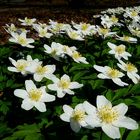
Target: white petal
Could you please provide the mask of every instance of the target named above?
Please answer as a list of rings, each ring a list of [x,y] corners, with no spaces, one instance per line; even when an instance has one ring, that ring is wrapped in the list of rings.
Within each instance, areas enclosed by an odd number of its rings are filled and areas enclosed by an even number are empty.
[[[111,138],[114,139],[122,137],[121,136],[119,130],[119,128],[113,126],[108,124],[107,126],[107,124],[102,126],[102,130]]]
[[[69,105],[63,105],[63,109],[65,113],[69,116],[71,116],[73,111],[73,107],[72,109]]]
[[[14,67],[8,67],[8,70],[14,72],[20,72]]]
[[[125,114],[128,110],[128,106],[126,104],[122,103],[120,103],[120,104],[113,107],[113,109],[117,111],[119,114],[119,115],[124,116]]]
[[[14,92],[14,95],[18,97],[23,99],[28,97],[28,94],[26,90],[18,89],[17,88]]]
[[[116,45],[112,43],[108,42],[107,44],[113,51],[116,47]]]
[[[138,79],[132,74],[133,73],[127,72],[127,76],[136,84],[138,83]]]
[[[43,102],[51,102],[55,100],[55,96],[54,95],[46,94],[48,93],[44,94],[43,94],[40,101]]]
[[[75,106],[75,110],[78,110],[85,111],[85,110],[82,103],[79,104]]]
[[[97,115],[93,114],[95,115],[87,115],[85,118],[86,123],[92,127],[92,128],[97,127],[101,127],[101,124],[99,118],[98,119]]]
[[[29,45],[25,46],[29,48],[34,48],[35,46],[27,44]]]
[[[68,75],[64,74],[61,78],[61,80],[63,80],[70,81],[70,77]]]
[[[57,90],[57,97],[60,98],[64,97],[65,95],[65,93],[61,90]]]
[[[111,79],[113,80],[113,82],[120,86],[125,86],[126,85],[127,87],[128,84],[122,81],[120,80],[122,79],[116,78]]]
[[[105,68],[101,66],[96,65],[92,66],[98,71],[101,72],[105,72]]]
[[[122,65],[118,63],[117,62],[118,67],[123,70],[126,71],[126,69],[124,65],[122,63]]]
[[[34,76],[33,76],[35,81],[39,82],[43,79],[44,75],[42,75],[35,73]]]
[[[88,102],[89,101],[84,101],[83,105],[87,114],[93,115],[96,114],[96,107],[95,107]]]
[[[39,102],[37,102],[34,104],[37,109],[41,112],[45,112],[46,110],[46,108],[45,103]]]
[[[78,122],[71,118],[70,121],[70,125],[73,131],[75,132],[79,132],[81,127],[79,123]]]
[[[115,54],[115,51],[113,50],[111,50],[107,53],[111,54]]]
[[[98,78],[103,79],[111,79],[109,77],[101,73],[97,75]]]
[[[16,66],[17,62],[13,59],[10,57],[9,58],[9,59],[14,66]]]
[[[55,84],[49,84],[48,87],[49,89],[54,91],[58,90],[58,86]]]
[[[27,92],[28,92],[33,89],[36,89],[36,85],[34,84],[32,80],[27,80],[25,81],[25,85]]]
[[[77,82],[71,82],[69,86],[70,89],[75,89],[80,88],[84,85],[82,84],[80,84]]]
[[[111,107],[112,107],[112,105],[110,101],[106,99],[103,95],[98,95],[96,101],[97,107],[98,109],[102,108],[102,107],[107,105]]]
[[[64,90],[64,92],[70,95],[74,95],[74,92],[72,90],[68,89]]]
[[[134,120],[128,117],[123,117],[118,120],[114,122],[113,121],[113,125],[114,125],[118,127],[122,127],[132,130],[138,129],[138,123]]]
[[[29,110],[33,108],[34,106],[30,100],[28,99],[26,99],[22,101],[21,109],[22,108],[26,110]]]
[[[61,120],[65,121],[66,122],[70,122],[70,116],[65,113],[64,113],[60,115]]]

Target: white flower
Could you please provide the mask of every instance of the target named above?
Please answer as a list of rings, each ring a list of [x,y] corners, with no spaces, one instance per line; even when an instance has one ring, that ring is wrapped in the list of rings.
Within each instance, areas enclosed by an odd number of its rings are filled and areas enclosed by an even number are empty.
[[[32,45],[30,45],[30,43],[34,43],[34,39],[30,38],[26,38],[26,34],[27,33],[23,32],[20,34],[12,32],[11,33],[12,37],[8,40],[11,42],[13,42],[19,44],[24,47],[33,48],[35,47]]]
[[[7,25],[3,28],[10,34],[13,32],[20,34],[23,32],[27,33],[28,31],[26,29],[22,28],[18,28],[12,23],[11,25],[5,24]]]
[[[122,81],[121,80],[120,78],[124,76],[124,74],[116,69],[110,68],[112,67],[106,66],[102,67],[102,66],[95,65],[93,66],[97,71],[102,72],[96,76],[99,78],[104,79],[112,79],[113,82],[120,86],[123,86],[128,85],[128,84]]]
[[[101,21],[102,19],[101,23],[105,28],[109,28],[113,26],[114,25],[122,26],[123,25],[118,22],[119,20],[115,15],[111,15],[111,17],[109,17],[109,16],[105,14],[106,15],[101,16]]]
[[[81,55],[78,51],[73,51],[71,55],[70,55],[73,59],[75,62],[80,63],[80,62],[85,64],[89,64],[86,60],[86,58]]]
[[[24,75],[25,75],[29,72],[26,71],[26,67],[30,65],[29,64],[27,60],[21,59],[16,61],[13,59],[9,57],[9,59],[14,66],[15,67],[8,67],[8,70],[14,72],[20,72]]]
[[[18,19],[21,23],[22,21],[21,25],[28,26],[34,25],[32,24],[37,20],[35,18],[31,19],[30,19],[26,17],[25,17],[24,21],[23,19]]]
[[[112,43],[108,42],[107,45],[112,49],[108,52],[111,54],[115,54],[115,58],[119,60],[122,58],[125,58],[123,59],[128,60],[128,57],[132,55],[131,54],[125,51],[125,45],[121,45],[123,44],[116,46],[118,45],[116,45]]]
[[[28,66],[26,66],[25,70],[29,73],[33,74],[34,73],[35,73],[37,67],[42,64],[42,61],[39,61],[39,59],[34,59],[34,61],[30,55],[27,55],[27,58]]]
[[[76,30],[77,28],[77,31],[81,32],[84,36],[87,35],[91,35],[91,30],[95,32],[92,32],[92,35],[94,33],[95,34],[96,33],[95,26],[93,25],[88,24],[90,23],[82,23],[82,22],[79,24],[76,23],[72,21],[73,26]]]
[[[64,31],[68,30],[66,29],[71,29],[71,28],[70,24],[66,24],[55,22],[57,21],[49,20],[50,27],[50,31],[55,34],[58,33],[64,33]]]
[[[34,28],[38,33],[39,34],[39,37],[45,37],[45,38],[50,38],[53,34],[48,32],[49,27],[47,25],[46,26],[45,25],[43,26],[42,24],[40,26],[39,24],[34,24],[33,28],[34,27]],[[45,26],[45,27],[44,26]]]
[[[117,63],[117,64],[121,69],[127,72],[127,76],[136,84],[139,82],[140,78],[140,76],[137,74],[138,70],[133,64],[129,63],[124,63],[123,61],[119,61],[120,63],[121,64]]]
[[[101,127],[104,132],[110,137],[113,139],[120,138],[121,136],[119,131],[119,127],[123,127],[132,130],[134,130],[138,128],[138,125],[136,121],[130,118],[125,116],[126,113],[128,109],[128,106],[123,103],[121,103],[113,107],[112,106],[111,102],[108,100],[103,96],[97,96],[96,105],[97,103],[97,108],[90,104],[90,103],[86,101],[83,103],[84,109],[85,107],[86,112],[88,115],[85,120],[90,126],[94,128],[95,127]]]
[[[126,19],[128,17],[132,19],[136,22],[138,22],[140,19],[139,12],[133,9],[134,10],[131,9],[129,9],[125,11],[124,16]]]
[[[33,107],[37,108],[40,112],[44,112],[46,111],[46,107],[44,102],[51,102],[55,100],[55,96],[53,95],[49,95],[51,94],[46,93],[45,88],[46,90],[46,86],[41,86],[43,87],[37,88],[36,86],[33,82],[32,80],[26,80],[25,82],[25,86],[26,90],[21,89],[17,89],[14,91],[14,95],[18,97],[23,99],[21,107],[22,108],[26,110],[29,110],[33,108]]]
[[[59,60],[59,57],[63,56],[63,45],[59,44],[61,43],[52,42],[51,47],[45,44],[44,43],[45,52],[48,54],[52,55],[52,57],[53,57],[57,60]]]
[[[40,82],[44,77],[48,79],[52,79],[50,78],[55,77],[53,74],[56,69],[56,66],[54,65],[49,65],[41,66],[43,65],[38,65],[36,66],[35,64],[35,69],[34,67],[35,71],[33,76],[34,78],[34,80]]]
[[[63,107],[64,113],[60,115],[60,117],[63,121],[68,122],[70,122],[71,129],[75,132],[78,132],[79,131],[81,127],[88,127],[88,125],[85,121],[86,116],[87,116],[85,112],[85,110],[83,106],[83,104],[79,104],[77,105],[76,105],[74,109],[72,108],[68,105],[63,105]]]
[[[129,36],[125,36],[125,35],[122,37],[121,37],[117,35],[116,36],[117,38],[115,39],[119,40],[131,43],[137,43],[137,38],[134,38]]]
[[[116,32],[111,32],[109,28],[104,28],[97,26],[97,30],[98,34],[104,38],[109,37],[107,36],[112,36],[116,34]]]
[[[74,92],[70,89],[75,89],[80,88],[84,85],[82,84],[77,83],[79,82],[71,82],[70,77],[68,75],[64,74],[60,79],[56,78],[54,78],[50,79],[54,82],[53,84],[49,84],[48,87],[50,90],[57,91],[57,96],[60,98],[64,97],[66,93],[72,95],[74,95]]]
[[[67,35],[72,39],[75,40],[83,41],[85,39],[82,37],[82,33],[80,31],[72,30],[74,29],[68,30],[70,29],[66,30]]]

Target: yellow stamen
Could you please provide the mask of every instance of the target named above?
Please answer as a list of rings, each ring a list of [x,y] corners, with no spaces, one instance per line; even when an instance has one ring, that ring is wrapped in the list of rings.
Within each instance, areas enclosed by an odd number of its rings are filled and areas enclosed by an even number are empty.
[[[130,39],[130,37],[128,36],[124,36],[123,39],[125,41],[129,41]]]
[[[119,77],[120,73],[118,70],[114,69],[111,69],[111,68],[107,71],[107,75],[112,78],[116,78]]]
[[[27,42],[26,38],[24,38],[20,36],[18,38],[18,43],[22,45],[26,45],[27,43]]]
[[[125,52],[125,47],[122,45],[118,45],[120,46],[116,46],[115,51],[116,52],[119,54],[121,54]]]
[[[60,87],[63,89],[68,89],[69,85],[70,85],[70,81],[68,80],[61,79],[58,85]]]
[[[136,11],[132,11],[131,14],[132,17],[138,16],[138,13]]]
[[[36,72],[39,74],[43,74],[47,71],[47,67],[38,66]]]
[[[82,23],[81,29],[84,31],[88,29],[89,25],[89,24],[84,23],[83,25]]]
[[[104,35],[108,33],[109,31],[109,30],[104,28],[100,28],[99,31],[100,33]]]
[[[27,68],[28,62],[24,60],[18,60],[16,64],[16,66],[17,70],[21,71],[25,71],[26,66]]]
[[[42,93],[40,89],[31,89],[29,92],[29,96],[31,100],[36,101],[36,102],[40,100]]]
[[[113,23],[117,23],[118,21],[118,17],[117,19],[114,15],[113,17],[112,15],[111,20]]]
[[[133,64],[129,63],[127,63],[126,66],[127,71],[130,72],[137,71],[137,69]]]
[[[119,116],[117,111],[112,109],[113,108],[107,105],[105,106],[104,106],[99,109],[98,108],[98,113],[97,113],[99,118],[100,118],[102,122],[107,123],[111,123],[119,118],[117,117]]]
[[[81,54],[80,53],[75,51],[72,55],[73,58],[77,59],[81,57]]]
[[[85,112],[81,110],[75,110],[72,115],[72,118],[76,121],[80,121],[84,120],[85,116]]]

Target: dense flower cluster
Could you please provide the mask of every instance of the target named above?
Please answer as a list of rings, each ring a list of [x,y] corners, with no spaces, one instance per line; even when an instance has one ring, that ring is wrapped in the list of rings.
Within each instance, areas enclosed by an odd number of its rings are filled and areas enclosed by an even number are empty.
[[[49,39],[56,35],[66,36],[73,40],[76,40],[80,42],[85,41],[87,37],[93,36],[98,37],[104,40],[109,37],[111,37],[119,41],[120,44],[109,41],[107,42],[105,47],[109,48],[108,55],[114,55],[114,59],[117,63],[115,68],[108,65],[104,66],[97,65],[98,61],[97,60],[93,66],[93,68],[101,73],[96,76],[101,79],[110,79],[119,86],[127,86],[130,84],[123,79],[126,76],[131,79],[134,84],[138,84],[140,80],[137,67],[129,61],[128,61],[133,55],[127,48],[126,42],[132,44],[138,42],[138,37],[140,37],[140,9],[136,7],[132,8],[128,8],[124,9],[123,8],[111,9],[104,11],[99,15],[93,17],[101,20],[101,25],[93,25],[89,23],[76,23],[72,21],[71,24],[59,23],[55,21],[49,20],[49,24],[37,22],[36,18],[30,19],[26,17],[23,19],[19,19],[22,25],[31,27],[40,39],[41,38]],[[34,107],[41,112],[45,112],[46,110],[45,102],[50,102],[59,100],[55,96],[48,93],[49,91],[56,92],[56,96],[59,98],[63,98],[67,94],[71,95],[75,95],[74,89],[78,89],[84,87],[84,84],[73,80],[69,74],[68,76],[65,72],[62,76],[56,74],[57,70],[56,64],[47,64],[43,65],[44,62],[41,61],[37,58],[33,59],[31,55],[27,55],[26,59],[24,58],[15,60],[9,56],[9,59],[13,66],[9,66],[8,70],[13,72],[20,73],[25,76],[29,75],[33,75],[33,80],[41,83],[41,81],[50,79],[51,83],[44,85],[39,88],[37,88],[35,83],[30,79],[25,81],[25,89],[16,89],[13,94],[18,97],[23,99],[21,107],[26,110],[30,110]],[[122,137],[119,131],[119,127],[122,127],[133,130],[138,128],[138,124],[134,120],[130,118],[125,116],[128,109],[127,105],[123,103],[118,104],[113,107],[110,101],[106,97],[102,95],[98,95],[96,101],[97,108],[90,103],[86,100],[82,103],[77,104],[74,109],[69,105],[63,105],[63,109],[64,113],[60,115],[61,120],[68,122],[70,122],[70,125],[73,131],[78,132],[82,126],[83,127],[91,129],[97,127],[101,127],[106,134],[113,139]],[[48,55],[48,57],[52,57],[57,61],[62,61],[68,58],[73,60],[73,63],[82,63],[85,65],[90,65],[90,63],[84,55],[80,53],[77,46],[71,46],[52,41],[51,45],[44,43],[42,48],[44,55]],[[28,34],[30,31],[23,28],[18,28],[13,24],[9,25],[6,25],[5,29],[11,36],[9,39],[10,42],[16,43],[25,48],[26,47],[32,49],[36,48],[35,43],[36,40],[32,38],[27,38]],[[128,36],[124,34],[120,34],[116,31],[112,31],[112,27],[122,27],[127,26],[128,30],[131,32],[132,36]],[[123,20],[118,18],[122,15]],[[116,69],[117,65],[120,70]]]

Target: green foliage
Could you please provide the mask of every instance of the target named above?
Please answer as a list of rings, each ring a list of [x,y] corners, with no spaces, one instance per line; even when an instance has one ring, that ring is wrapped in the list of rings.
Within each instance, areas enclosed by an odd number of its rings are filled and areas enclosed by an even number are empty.
[[[126,114],[139,122],[140,114],[139,116],[140,102],[140,81],[136,85],[129,79],[124,71],[122,71],[125,75],[122,79],[130,85],[128,86],[121,87],[117,85],[110,79],[98,79],[98,72],[93,67],[94,64],[105,66],[109,66],[117,69],[121,71],[117,66],[118,60],[115,59],[113,55],[109,54],[110,49],[106,43],[111,42],[117,45],[123,44],[127,46],[126,50],[133,55],[129,60],[129,61],[135,64],[138,69],[138,73],[139,75],[140,63],[139,59],[140,57],[140,40],[137,36],[138,42],[134,44],[127,42],[123,42],[114,38],[116,37],[114,36],[104,38],[96,34],[91,36],[87,36],[84,41],[73,40],[69,38],[67,34],[55,34],[49,39],[45,39],[43,38],[34,42],[35,49],[33,49],[22,47],[13,43],[8,42],[4,45],[0,45],[0,56],[1,60],[0,71],[0,139],[5,140],[55,140],[62,139],[85,140],[112,140],[99,128],[91,129],[81,128],[80,133],[74,133],[71,129],[69,123],[63,122],[60,118],[60,116],[63,112],[63,105],[67,104],[74,108],[77,104],[82,103],[85,101],[89,101],[94,105],[96,105],[96,99],[97,95],[104,95],[107,99],[111,101],[113,105],[117,105],[121,103],[125,103],[130,109]],[[75,81],[84,85],[79,89],[74,89],[75,95],[70,95],[66,94],[64,98],[60,98],[56,97],[56,101],[52,103],[46,103],[47,111],[42,113],[37,111],[35,108],[29,111],[23,110],[21,107],[22,100],[15,97],[13,93],[15,89],[25,89],[25,80],[29,79],[33,79],[33,75],[31,74],[23,76],[21,73],[12,72],[8,71],[8,67],[12,65],[8,58],[10,57],[16,60],[26,58],[27,55],[31,55],[33,59],[38,59],[43,62],[42,65],[52,64],[56,65],[56,70],[54,74],[59,78],[65,74],[69,75],[72,82]],[[79,53],[84,56],[89,64],[77,63],[68,55],[65,57],[60,59],[60,61],[55,60],[51,55],[45,54],[43,46],[45,44],[50,45],[54,41],[60,43],[64,45],[72,46],[76,46]],[[121,137],[120,140],[140,140],[140,129],[132,131],[127,130],[123,128],[120,128]],[[123,34],[127,35],[132,36],[132,35],[128,30],[126,26],[113,26],[110,30],[117,32],[118,35],[122,36]],[[48,80],[47,78],[43,78],[42,82],[34,82],[38,87],[42,86],[46,86],[46,92],[53,95],[57,95],[55,91],[50,91],[47,87],[48,85],[53,83],[52,80]]]
[[[17,127],[12,135],[3,139],[4,140],[19,140],[17,139],[22,140],[44,140],[43,136],[41,135],[39,127],[35,124],[30,125],[24,124],[25,125],[17,126]]]

